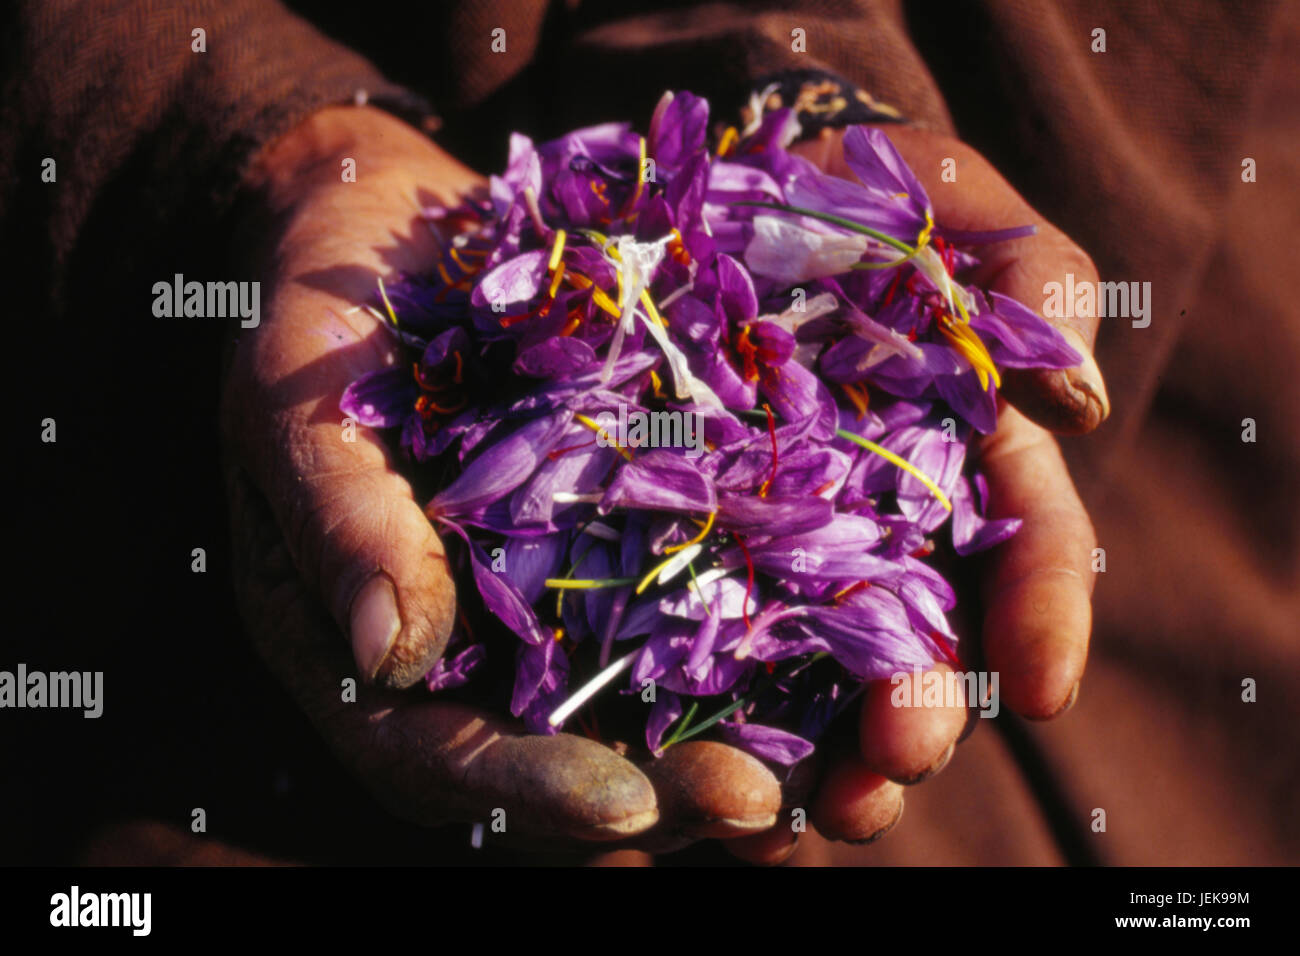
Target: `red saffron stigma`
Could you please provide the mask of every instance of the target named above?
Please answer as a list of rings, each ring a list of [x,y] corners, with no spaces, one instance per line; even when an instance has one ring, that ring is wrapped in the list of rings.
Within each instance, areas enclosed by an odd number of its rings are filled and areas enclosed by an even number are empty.
[[[955,653],[948,646],[944,637],[936,630],[932,630],[930,637],[951,664],[957,669],[961,668],[961,664]]]
[[[553,461],[570,452],[595,445],[598,440],[594,438],[590,441],[553,450],[547,453],[547,457]]]
[[[768,431],[772,446],[772,468],[768,478],[759,489],[759,497],[765,499],[776,476],[778,464],[778,448],[775,429],[774,415],[768,403],[764,403],[763,407],[767,417]]]
[[[941,261],[946,271],[950,277],[954,275],[955,263],[955,248],[945,243],[941,237],[936,235],[933,239],[934,246],[940,255]]]
[[[838,605],[847,597],[862,590],[869,589],[871,585],[869,580],[861,580],[848,586],[839,592],[835,594],[833,600]]]
[[[758,349],[751,341],[749,335],[750,327],[745,325],[736,341],[736,350],[742,356],[744,364],[744,377],[750,381],[757,381],[759,377],[759,371],[755,359]]]
[[[900,281],[902,275],[901,271],[895,271],[894,277],[887,289],[883,302],[885,306],[891,304]]]
[[[747,580],[745,596],[742,605],[742,616],[747,631],[752,628],[748,612],[748,606],[752,593],[755,577],[755,568],[750,554],[742,538],[733,531],[732,536],[740,548],[746,563],[747,571]]]

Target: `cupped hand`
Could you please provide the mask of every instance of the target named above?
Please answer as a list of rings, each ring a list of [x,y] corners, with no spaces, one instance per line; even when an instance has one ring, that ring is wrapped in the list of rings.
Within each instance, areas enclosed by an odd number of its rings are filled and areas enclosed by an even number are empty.
[[[1081,435],[1097,427],[1110,413],[1108,394],[1091,350],[1098,330],[1096,317],[1047,318],[1085,358],[1078,368],[1062,370],[1006,370],[996,432],[977,441],[972,451],[989,485],[988,518],[1020,517],[1024,523],[1014,537],[981,556],[982,666],[999,675],[1000,704],[1029,719],[1051,719],[1074,704],[1084,668],[1091,625],[1093,529],[1051,432]],[[965,281],[1012,297],[1042,315],[1045,285],[1073,272],[1076,284],[1099,279],[1091,259],[1061,231],[1046,221],[974,149],[950,137],[910,127],[888,126],[884,130],[929,194],[938,227],[975,233],[1034,223],[1037,234],[980,248],[981,265]],[[869,683],[860,713],[857,744],[832,753],[813,796],[809,817],[826,837],[862,843],[884,834],[901,816],[904,786],[932,776],[948,762],[969,718],[968,706],[893,707],[894,684],[884,680]],[[844,158],[841,132],[826,130],[821,137],[792,148],[830,174],[856,180]],[[729,844],[734,852],[748,859],[771,862],[791,853],[796,837],[784,826]],[[906,675],[901,691],[910,697],[913,675]],[[944,182],[945,165],[956,172],[955,181]],[[941,675],[952,670],[945,664],[934,665]],[[963,651],[963,667],[973,666]]]
[[[507,836],[568,841],[613,841],[639,835],[663,845],[697,837],[742,835],[772,826],[782,798],[776,778],[754,758],[722,744],[689,742],[645,772],[598,742],[566,733],[548,737],[527,734],[509,716],[440,700],[417,685],[446,646],[455,612],[455,588],[441,543],[380,436],[358,426],[350,436],[338,408],[342,391],[354,378],[397,361],[394,339],[358,304],[371,300],[379,277],[434,268],[443,240],[418,213],[431,201],[452,205],[483,182],[414,129],[367,106],[322,109],[260,154],[251,171],[244,223],[252,261],[262,285],[262,322],[235,341],[224,383],[222,421],[226,482],[232,517],[237,592],[248,630],[261,655],[342,761],[396,815],[426,825],[457,821],[489,823],[503,809]],[[347,160],[355,163],[355,182],[343,177]],[[356,679],[355,699],[345,691],[348,678]]]

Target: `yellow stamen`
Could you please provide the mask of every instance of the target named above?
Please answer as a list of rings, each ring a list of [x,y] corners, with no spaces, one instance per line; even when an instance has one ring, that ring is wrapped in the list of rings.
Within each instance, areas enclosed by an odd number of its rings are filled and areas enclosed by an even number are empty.
[[[571,285],[580,290],[592,289],[594,304],[616,319],[621,315],[617,306],[599,286],[586,276],[566,269],[565,278]]]
[[[554,632],[554,639],[557,643],[562,641],[564,637],[564,629],[561,627],[557,627]]]
[[[547,267],[549,271],[554,272],[559,265],[565,247],[566,237],[566,232],[563,228],[556,231],[555,241]]]
[[[951,501],[933,480],[910,462],[891,451],[861,436],[842,430],[837,430],[838,435],[884,458],[891,463],[917,478],[935,497],[948,512],[953,510]]]
[[[841,387],[854,405],[858,412],[857,419],[862,420],[868,412],[868,400],[865,385],[850,383],[842,383]]]
[[[627,208],[630,210],[636,203],[639,199],[643,190],[646,167],[646,141],[644,137],[639,137],[639,161],[637,169],[637,182],[635,190],[630,199]]]
[[[667,397],[661,392],[662,381],[654,370],[650,370],[650,375],[651,381],[653,388],[653,393],[656,398],[664,399]]]
[[[620,585],[612,582],[619,582],[623,579],[574,579],[570,578],[556,579],[549,578],[544,581],[544,587],[561,591],[568,590],[586,590],[610,587]],[[626,583],[631,583],[631,579],[627,579]]]
[[[737,141],[739,137],[738,130],[733,126],[728,126],[721,138],[717,150],[717,156],[722,157],[726,156]]]
[[[580,413],[575,414],[575,419],[607,440],[610,446],[616,448],[625,459],[629,461],[633,460],[631,452],[626,448],[618,444],[603,427],[589,417]]]
[[[548,297],[554,299],[557,293],[560,284],[566,271],[562,265],[554,272],[548,292]]]
[[[987,391],[989,378],[987,370],[978,364],[978,357],[973,351],[969,343],[959,337],[955,331],[941,325],[941,331],[957,351],[969,362],[976,373],[982,390]]]
[[[450,286],[455,285],[455,283],[450,276],[443,262],[439,261],[437,264],[437,269],[440,275],[446,284]]]
[[[970,321],[970,316],[960,297],[954,295],[951,297],[953,302],[956,306],[961,316],[962,324],[969,325]]]
[[[922,249],[929,243],[934,225],[933,218],[928,208],[925,212],[925,217],[926,223],[918,235],[916,245],[917,252]]]
[[[599,287],[593,284],[592,291],[592,300],[600,309],[616,319],[621,318],[621,313],[616,303]]]
[[[639,595],[648,587],[653,579],[665,568],[676,559],[676,555],[672,555],[656,566],[640,581],[634,592]],[[683,547],[690,547],[688,545]]]
[[[678,229],[674,228],[671,231],[672,238],[668,246],[669,254],[674,258],[689,264],[690,259],[689,254],[685,248],[683,239]]]
[[[386,308],[389,318],[394,326],[398,326],[399,323],[394,310],[388,297],[386,291],[382,278],[378,278],[378,285],[382,300]]]
[[[641,296],[640,300],[652,320],[662,327],[666,327],[666,323],[659,314],[649,294],[649,290],[643,290]]]
[[[953,322],[948,316],[942,316],[939,323],[940,330],[953,346],[974,368],[983,390],[987,391],[990,377],[996,387],[1001,388],[1000,374],[987,349],[974,331],[967,324]]]
[[[716,517],[716,511],[710,513],[700,532],[695,538],[683,543],[667,547],[663,550],[665,554],[672,554],[685,549],[700,542],[708,535],[712,528]]]

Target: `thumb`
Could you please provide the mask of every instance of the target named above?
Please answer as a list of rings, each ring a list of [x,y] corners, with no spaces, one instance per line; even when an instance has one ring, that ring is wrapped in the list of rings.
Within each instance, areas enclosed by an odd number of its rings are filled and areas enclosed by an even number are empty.
[[[1039,313],[1045,322],[1054,326],[1082,357],[1080,365],[1067,369],[1007,369],[1002,389],[1006,398],[1034,421],[1056,433],[1075,434],[1090,432],[1109,416],[1111,406],[1103,377],[1092,353],[1099,325],[1096,315],[1049,316],[1044,306],[1047,283],[1063,283],[1069,274],[1078,287],[1098,282],[1097,270],[1086,253],[1027,203],[980,153],[958,140],[923,130],[891,127],[887,134],[924,185],[932,203],[937,224],[949,230],[975,232],[1029,224],[1036,226],[1037,234],[979,248],[980,264],[969,277],[969,282],[1013,298]],[[955,162],[959,173],[954,180],[941,177],[942,164]]]
[[[316,593],[350,643],[362,679],[399,689],[415,683],[440,657],[450,633],[455,607],[454,588],[442,545],[377,435],[344,420],[339,404],[344,388],[363,374],[390,366],[398,359],[394,340],[379,322],[354,307],[372,296],[378,275],[431,268],[439,254],[439,240],[415,214],[430,199],[454,203],[456,195],[476,187],[479,178],[412,129],[380,111],[348,107],[319,111],[260,155],[251,179],[255,213],[248,233],[255,260],[268,264],[262,285],[267,303],[260,326],[242,330],[234,349],[222,404],[223,437],[230,457],[246,471],[269,502],[300,577]],[[338,172],[340,156],[354,157],[365,174],[343,183]]]
[[[338,405],[344,387],[357,376],[390,360],[385,331],[362,313],[347,314],[330,297],[300,288],[278,298],[270,317],[236,358],[223,409],[223,423],[229,447],[269,501],[300,576],[319,596],[350,643],[361,678],[392,687],[406,687],[417,681],[441,656],[451,629],[455,605],[454,588],[442,544],[414,497],[410,484],[395,471],[389,453],[374,433],[347,422]]]
[[[1083,359],[1077,367],[1064,369],[1006,369],[1002,394],[1032,420],[1058,434],[1084,434],[1097,428],[1110,414],[1110,402],[1103,377],[1092,352],[1099,324],[1096,316],[1051,317],[1038,307],[1039,316],[1055,327]],[[976,282],[1032,307],[1044,299],[1044,290],[1051,283],[1073,282],[1081,287],[1089,283],[1095,288],[1100,278],[1090,258],[1063,233],[1041,220],[1037,235],[995,246],[972,278]]]

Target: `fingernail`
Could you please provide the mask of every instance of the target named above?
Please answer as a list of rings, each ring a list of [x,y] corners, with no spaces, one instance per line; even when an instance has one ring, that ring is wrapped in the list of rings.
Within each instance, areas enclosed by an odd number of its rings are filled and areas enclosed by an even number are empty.
[[[377,574],[366,583],[353,601],[350,616],[350,634],[354,657],[360,674],[368,681],[373,680],[390,651],[402,626],[393,584],[385,574]]]
[[[732,829],[739,835],[766,830],[777,824],[777,813],[768,813],[763,815],[744,818],[723,818],[715,822]]]
[[[846,840],[843,842],[856,846],[864,846],[876,842],[892,830],[902,818],[905,802],[900,796],[900,800],[897,812],[891,821],[882,828],[865,838],[854,840]]]
[[[1080,686],[1080,682],[1076,681],[1071,691],[1064,702],[1061,707],[1050,715],[1049,719],[1057,717],[1072,708],[1076,701],[1079,693]]]
[[[1080,333],[1075,329],[1066,327],[1061,330],[1071,344],[1084,358],[1083,362],[1069,373],[1069,380],[1074,387],[1088,396],[1089,403],[1097,406],[1097,425],[1109,416],[1111,408],[1103,377],[1094,356]]]
[[[613,839],[631,836],[644,832],[655,824],[659,818],[659,812],[657,807],[629,815],[619,820],[593,825],[590,829],[590,835]]]
[[[913,777],[904,779],[896,779],[895,782],[905,785],[913,785],[921,782],[933,776],[942,770],[948,764],[955,751],[956,743],[954,740],[945,750],[930,766]]]

